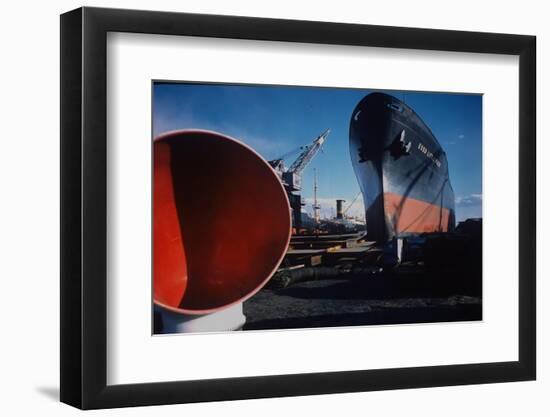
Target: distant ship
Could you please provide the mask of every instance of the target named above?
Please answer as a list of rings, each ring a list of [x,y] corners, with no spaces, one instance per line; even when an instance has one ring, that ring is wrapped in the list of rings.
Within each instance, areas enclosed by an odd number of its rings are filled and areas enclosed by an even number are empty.
[[[455,204],[454,193],[450,182],[446,154],[432,132],[419,116],[405,103],[390,95],[376,92],[368,95],[361,100],[353,112],[350,124],[350,154],[355,173],[363,195],[366,211],[367,239],[381,242],[426,232],[443,232],[452,231],[455,226]]]

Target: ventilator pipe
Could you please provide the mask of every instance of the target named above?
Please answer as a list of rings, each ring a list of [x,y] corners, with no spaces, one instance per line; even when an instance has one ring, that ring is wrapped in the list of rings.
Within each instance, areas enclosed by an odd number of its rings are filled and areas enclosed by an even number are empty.
[[[276,271],[289,245],[291,230],[290,208],[286,193],[276,173],[262,157],[248,146],[232,138],[212,131],[196,130],[181,130],[161,135],[154,140],[153,211],[153,283],[155,304],[174,313],[185,314],[206,314],[218,311],[244,301],[260,290]]]
[[[215,332],[236,331],[241,330],[246,322],[246,318],[243,313],[243,304],[239,302],[228,307],[222,310],[206,314],[184,314],[171,311],[161,307],[156,307],[155,311],[160,321],[155,327],[155,333],[162,334],[185,333],[208,332]]]

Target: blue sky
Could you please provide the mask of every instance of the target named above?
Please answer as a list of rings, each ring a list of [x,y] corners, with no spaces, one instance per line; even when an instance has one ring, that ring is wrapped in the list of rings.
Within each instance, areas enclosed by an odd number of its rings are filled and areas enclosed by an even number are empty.
[[[332,215],[335,198],[342,198],[350,202],[360,190],[350,161],[348,142],[349,122],[353,109],[362,98],[374,90],[303,87],[228,85],[175,83],[155,83],[154,87],[153,104],[153,132],[155,136],[169,130],[195,128],[214,130],[238,139],[250,145],[268,160],[277,158],[298,147],[309,143],[329,127],[331,132],[324,146],[324,152],[318,154],[304,171],[302,194],[307,201],[306,211],[310,212],[313,192],[313,167],[317,172],[322,215],[328,216]],[[415,110],[430,128],[447,153],[451,181],[456,197],[456,214],[459,221],[469,217],[482,217],[482,97],[478,95],[385,91],[406,102]],[[349,214],[362,215],[363,207],[360,197],[350,210]],[[296,152],[285,160],[287,167],[297,156]]]

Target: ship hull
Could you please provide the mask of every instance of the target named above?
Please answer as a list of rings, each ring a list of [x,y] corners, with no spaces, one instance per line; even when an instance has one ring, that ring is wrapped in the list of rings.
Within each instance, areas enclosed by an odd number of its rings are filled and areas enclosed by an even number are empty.
[[[409,106],[392,96],[381,93],[372,93],[364,98],[354,110],[350,124],[350,154],[355,173],[362,191],[366,211],[367,237],[372,240],[381,241],[423,233],[452,231],[455,225],[454,193],[449,178],[446,154],[433,134],[423,121]]]

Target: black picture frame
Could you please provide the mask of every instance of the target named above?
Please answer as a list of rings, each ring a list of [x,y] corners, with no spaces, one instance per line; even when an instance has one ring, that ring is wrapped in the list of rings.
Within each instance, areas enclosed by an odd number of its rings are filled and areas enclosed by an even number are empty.
[[[536,144],[536,38],[532,36],[287,20],[162,12],[93,8],[85,7],[61,15],[61,371],[61,402],[85,409],[290,396],[532,380],[536,378],[536,262]],[[312,43],[515,55],[519,56],[519,299],[519,361],[505,362],[299,374],[120,385],[107,386],[107,319],[106,306],[107,183],[106,40],[108,32],[121,32]]]

